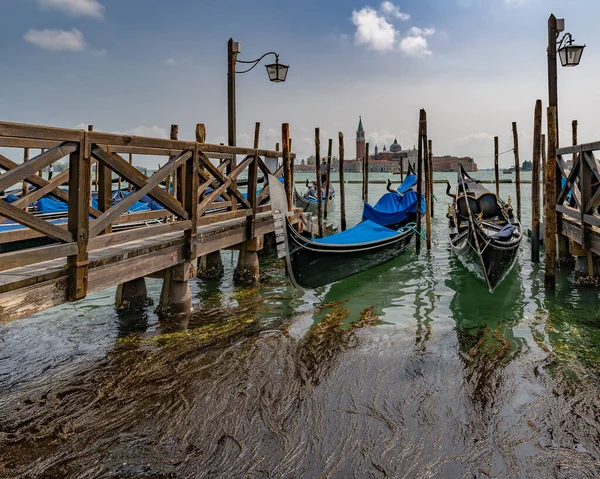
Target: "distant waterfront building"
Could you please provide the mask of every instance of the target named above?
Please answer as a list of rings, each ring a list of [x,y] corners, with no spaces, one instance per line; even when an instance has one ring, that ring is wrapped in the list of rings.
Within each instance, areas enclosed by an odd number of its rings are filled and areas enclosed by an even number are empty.
[[[477,172],[477,165],[472,157],[462,157],[462,158],[446,155],[447,156],[438,157],[434,156],[432,159],[433,167],[433,172],[453,172],[458,171],[459,167],[462,165],[466,172]]]

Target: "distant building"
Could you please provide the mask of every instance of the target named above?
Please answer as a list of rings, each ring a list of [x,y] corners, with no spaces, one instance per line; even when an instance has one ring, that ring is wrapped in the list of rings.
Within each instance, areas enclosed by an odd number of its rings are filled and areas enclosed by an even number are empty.
[[[459,167],[462,165],[466,172],[477,172],[477,165],[472,157],[463,157],[461,158],[447,155],[440,157],[432,157],[433,169],[434,172],[453,172],[458,171]]]

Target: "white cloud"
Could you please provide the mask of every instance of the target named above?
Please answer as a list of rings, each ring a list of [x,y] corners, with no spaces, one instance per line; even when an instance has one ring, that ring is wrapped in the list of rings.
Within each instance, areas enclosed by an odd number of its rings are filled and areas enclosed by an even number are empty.
[[[390,1],[386,1],[382,2],[381,7],[381,12],[389,17],[394,17],[405,21],[410,19],[410,15],[400,11],[399,7],[394,4]]]
[[[414,26],[412,27],[411,27],[407,33],[408,36],[431,36],[435,34],[435,29],[431,28],[426,28],[422,29],[418,27]]]
[[[395,46],[398,34],[392,24],[387,21],[385,17],[370,7],[365,7],[358,11],[353,11],[352,16],[352,21],[356,27],[355,37],[355,41],[357,45],[366,44],[368,49],[382,52],[393,50]]]
[[[456,143],[461,144],[470,144],[474,142],[483,141],[493,140],[494,136],[489,133],[485,132],[476,132],[456,139]]]
[[[149,126],[140,125],[136,127],[129,130],[127,134],[135,136],[140,136],[162,138],[168,138],[169,136],[166,129],[161,127],[157,125]]]
[[[104,6],[96,0],[38,0],[39,4],[42,8],[60,10],[64,11],[74,16],[86,16],[99,19],[104,19]]]
[[[418,36],[407,36],[401,40],[399,47],[406,54],[410,56],[421,57],[432,56],[432,51],[428,47],[428,43],[426,38]]]
[[[27,42],[44,49],[55,51],[67,50],[72,51],[81,51],[85,49],[86,45],[82,32],[76,29],[72,29],[68,31],[56,29],[57,30],[49,29],[39,30],[31,29],[24,35],[23,39]]]

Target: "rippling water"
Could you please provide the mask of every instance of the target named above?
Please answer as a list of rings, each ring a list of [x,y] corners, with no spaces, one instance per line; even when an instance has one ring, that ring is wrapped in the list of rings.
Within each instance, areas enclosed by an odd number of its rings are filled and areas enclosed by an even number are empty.
[[[0,477],[153,477],[304,477],[477,477],[600,477],[600,338],[599,295],[597,290],[573,287],[571,270],[561,271],[554,294],[543,290],[543,265],[531,264],[529,244],[524,241],[516,267],[492,295],[452,254],[446,236],[444,185],[436,184],[437,199],[432,251],[410,252],[392,262],[362,274],[300,296],[291,291],[277,260],[263,259],[261,288],[247,291],[232,286],[233,255],[225,251],[226,277],[214,282],[193,282],[194,315],[182,323],[160,321],[150,306],[143,314],[118,315],[113,307],[114,289],[0,328]],[[350,225],[360,220],[360,185],[346,185]],[[530,224],[530,185],[523,185],[523,223]],[[149,293],[157,303],[161,282],[148,280]],[[382,195],[385,185],[370,185],[371,200]],[[514,196],[514,185],[502,185],[501,196]]]

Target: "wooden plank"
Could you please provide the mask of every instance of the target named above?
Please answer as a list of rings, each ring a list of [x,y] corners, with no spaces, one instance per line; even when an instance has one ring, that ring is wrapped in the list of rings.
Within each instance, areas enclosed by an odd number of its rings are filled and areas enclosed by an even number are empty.
[[[584,151],[596,151],[600,150],[600,141],[595,142],[584,144],[580,144],[578,145],[561,148],[557,150],[557,155],[564,155],[583,152]]]
[[[104,248],[139,240],[145,238],[149,238],[165,234],[184,230],[191,227],[191,220],[184,220],[164,224],[148,226],[109,234],[97,236],[90,239],[88,246],[88,251],[95,251]]]
[[[68,232],[61,228],[24,211],[4,201],[0,201],[0,215],[10,219],[18,223],[28,227],[45,235],[62,242],[69,242],[73,241],[72,235]]]
[[[0,271],[4,271],[16,268],[52,260],[59,258],[65,258],[70,255],[77,253],[77,245],[74,243],[65,243],[67,244],[54,245],[32,248],[0,254]]]
[[[582,153],[583,157],[594,175],[596,180],[600,182],[600,170],[598,161],[595,158],[592,152],[586,151]]]
[[[103,213],[100,217],[93,222],[90,227],[90,238],[95,237],[123,213],[137,202],[141,198],[159,185],[161,181],[192,157],[192,152],[186,151],[170,161],[154,174],[150,178],[144,186],[133,192]]]
[[[557,164],[562,176],[566,178],[566,182],[557,198],[557,204],[564,202],[570,189],[578,208],[581,206],[581,193],[575,181],[576,177],[579,175],[580,163],[580,157],[578,157],[570,172],[567,173],[566,165],[561,156],[557,156]]]
[[[34,148],[47,149],[55,147],[56,145],[61,143],[54,140],[42,140],[0,136],[0,147],[11,148]]]
[[[250,238],[254,238],[255,234],[255,226],[257,202],[258,165],[259,158],[258,154],[255,154],[254,158],[249,168],[248,177],[247,196],[251,206],[251,214],[249,217],[247,222],[248,234]],[[255,123],[254,141],[253,145],[256,151],[259,145],[260,129],[260,122]],[[244,255],[246,252],[246,244],[244,244]]]
[[[65,141],[79,142],[81,135],[81,130],[69,129],[35,125],[0,121],[0,137],[5,136],[35,139]]]
[[[109,154],[97,146],[92,149],[93,156],[106,164],[111,170],[125,178],[129,182],[133,184],[138,188],[142,188],[147,182],[149,178],[144,175],[132,165],[116,154]],[[184,219],[189,219],[187,213],[175,199],[165,191],[157,187],[147,194],[158,202],[171,212]]]
[[[208,172],[222,184],[227,183],[227,181],[230,186],[232,184],[231,175],[227,177],[222,174],[219,169],[212,164],[204,154],[203,152],[199,150],[200,166],[201,168],[205,168]],[[237,188],[231,186],[230,190],[231,196],[235,197],[244,207],[249,208],[251,207],[250,204],[246,198],[244,198]],[[252,157],[247,156],[242,162],[242,164],[248,164],[247,160]],[[239,171],[236,167],[234,171]],[[243,169],[238,172],[240,174]]]
[[[186,242],[186,260],[189,261],[196,258],[196,241],[198,216],[197,212],[199,196],[198,192],[199,180],[199,163],[200,163],[197,144],[192,157],[192,158],[185,163],[185,171],[181,179],[186,182],[182,192],[182,200],[184,208],[188,213],[191,219],[190,226],[184,232],[184,238]]]
[[[22,164],[16,166],[4,174],[0,176],[0,191],[4,190],[18,182],[35,175],[37,171],[46,167],[56,161],[71,153],[77,149],[77,144],[71,143],[63,143],[52,148],[30,160]]]
[[[231,184],[244,169],[253,161],[253,157],[248,157],[237,166],[231,173],[223,184],[208,195],[198,207],[198,214],[202,214],[213,206],[213,202],[221,195],[221,193],[231,186]],[[249,207],[249,203],[244,198],[246,206]],[[236,189],[232,189],[231,192],[236,192]]]

